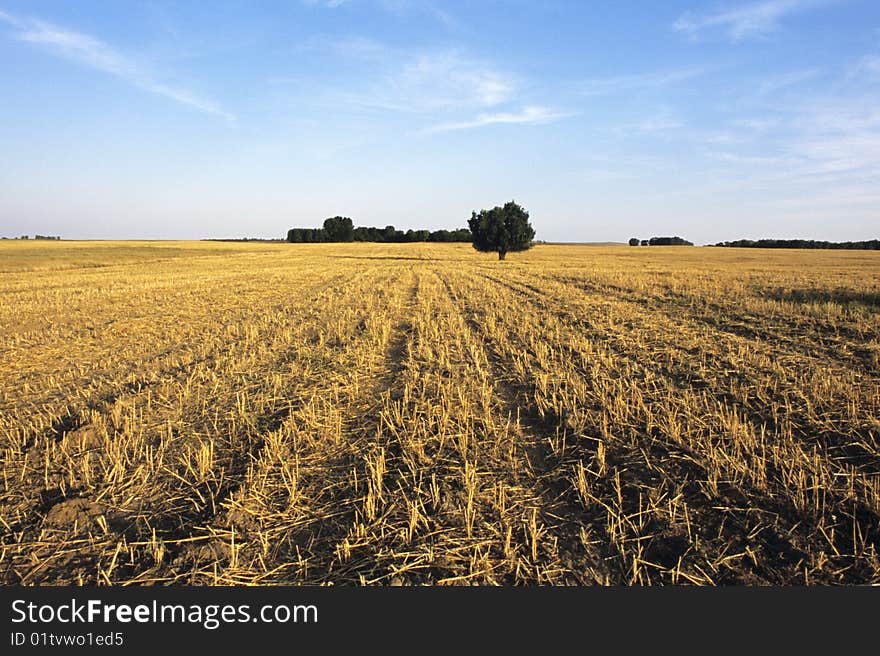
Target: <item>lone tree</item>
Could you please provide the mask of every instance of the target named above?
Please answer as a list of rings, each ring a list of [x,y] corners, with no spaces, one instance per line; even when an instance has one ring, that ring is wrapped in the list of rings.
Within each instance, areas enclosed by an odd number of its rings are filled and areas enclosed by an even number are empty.
[[[354,228],[352,219],[346,217],[337,216],[326,219],[323,224],[323,228],[327,235],[328,241],[335,242],[349,242],[354,241]]]
[[[628,241],[629,246],[639,246],[641,241],[637,238],[632,238]]]
[[[508,252],[528,250],[531,246],[536,233],[529,222],[529,214],[520,206],[511,200],[502,207],[498,206],[490,210],[481,210],[479,214],[472,212],[472,216],[467,223],[473,237],[473,247],[477,250],[483,252],[498,252],[499,260],[504,260]]]

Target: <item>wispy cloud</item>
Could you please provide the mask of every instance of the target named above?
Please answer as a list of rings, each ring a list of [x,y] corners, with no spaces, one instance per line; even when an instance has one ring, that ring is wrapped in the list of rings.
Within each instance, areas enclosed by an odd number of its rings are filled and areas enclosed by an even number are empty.
[[[415,14],[425,15],[436,20],[449,28],[454,27],[457,23],[450,13],[440,8],[433,3],[425,0],[373,0],[370,4],[384,11],[399,17]],[[333,9],[354,4],[353,0],[301,0],[304,5]]]
[[[875,191],[880,183],[880,111],[876,110],[877,97],[856,95],[848,98],[827,98],[805,97],[775,110],[785,119],[776,120],[771,131],[760,130],[736,144],[725,144],[741,147],[737,150],[728,149],[707,153],[712,159],[740,169],[735,178],[744,183],[749,179],[753,186],[796,196],[821,189],[831,191],[845,187]]]
[[[678,118],[669,112],[663,111],[658,111],[653,115],[634,122],[625,124],[618,127],[613,131],[620,136],[629,137],[643,137],[648,136],[652,137],[671,138],[672,134],[685,127],[685,124]]]
[[[531,84],[520,76],[489,61],[472,57],[462,50],[456,48],[428,51],[395,48],[371,39],[359,37],[339,38],[313,37],[299,47],[305,54],[327,55],[344,59],[346,75],[338,80],[293,78],[272,80],[275,86],[289,84],[293,88],[298,87],[297,97],[306,96],[317,99],[322,106],[344,108],[345,112],[368,110],[409,114],[416,120],[431,126],[422,131],[431,133],[470,129],[496,124],[540,124],[558,120],[571,114],[541,104],[531,103],[525,97]],[[464,120],[460,117],[474,114],[475,118]]]
[[[95,37],[36,19],[16,16],[0,11],[0,20],[13,27],[15,39],[44,48],[55,55],[116,77],[136,87],[208,114],[219,116],[231,121],[235,118],[215,103],[187,89],[160,82],[141,64],[111,47]]]
[[[577,85],[579,91],[582,95],[591,96],[609,95],[642,89],[659,88],[685,81],[703,75],[704,71],[700,69],[686,69],[684,70],[665,71],[590,79],[582,82]]]
[[[433,95],[443,105],[456,105],[460,98],[466,102],[489,107],[508,101],[512,96],[517,86],[517,81],[513,75],[495,70],[489,65],[462,57],[456,51],[436,54],[422,54],[406,65],[398,76],[396,82],[398,86],[427,93],[429,98]]]
[[[522,83],[516,75],[498,68],[490,62],[475,59],[456,49],[425,52],[397,49],[367,38],[353,37],[342,39],[312,38],[301,46],[302,50],[328,54],[348,60],[348,66],[360,64],[365,68],[355,81],[347,80],[334,89],[332,81],[322,79],[319,85],[322,95],[330,95],[329,101],[350,106],[413,113],[428,113],[451,109],[468,109],[491,108],[514,100]]]
[[[858,71],[869,73],[869,74],[880,75],[880,56],[874,55],[869,55],[864,57],[863,57],[858,66]]]
[[[551,123],[569,117],[571,113],[563,112],[546,107],[536,106],[528,106],[517,112],[484,113],[469,121],[442,124],[436,125],[427,131],[432,132],[444,132],[471,129],[500,124],[524,124],[531,125]]]
[[[797,86],[804,82],[815,78],[822,72],[818,69],[813,68],[785,73],[780,75],[772,76],[766,78],[758,85],[757,92],[758,95],[768,95],[784,89]]]
[[[375,61],[379,63],[391,56],[392,50],[382,42],[364,36],[331,37],[321,34],[317,34],[308,38],[299,46],[301,50],[310,51],[320,51],[348,58],[369,61]]]
[[[856,107],[844,106],[838,101],[831,102],[824,106],[817,107],[797,120],[801,133],[792,146],[794,151],[804,159],[804,174],[842,174],[844,180],[856,174],[880,177],[880,110],[873,109],[876,105],[866,100],[865,104]]]
[[[448,28],[452,28],[456,26],[457,22],[449,12],[440,8],[433,2],[426,0],[378,0],[380,6],[387,11],[399,16],[404,16],[413,14],[426,16],[434,19]]]
[[[830,0],[763,0],[734,8],[721,10],[711,13],[686,12],[677,19],[672,26],[676,31],[692,35],[708,30],[716,29],[724,31],[734,41],[740,41],[745,39],[765,37],[778,29],[782,19],[790,15],[826,4]]]
[[[754,166],[789,166],[797,161],[790,157],[778,156],[745,155],[723,151],[718,152],[710,152],[709,156],[715,159],[732,164]]]
[[[319,6],[327,8],[337,8],[349,2],[349,0],[303,0],[303,3],[310,6]]]

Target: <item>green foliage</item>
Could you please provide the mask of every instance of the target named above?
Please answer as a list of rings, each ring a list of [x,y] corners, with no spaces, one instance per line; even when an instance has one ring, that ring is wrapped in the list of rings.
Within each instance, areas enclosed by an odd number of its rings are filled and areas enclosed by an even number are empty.
[[[288,231],[287,241],[291,243],[305,243],[324,242],[328,241],[326,233],[323,228],[318,229],[308,228],[293,228]]]
[[[347,241],[391,243],[428,242],[471,242],[471,232],[466,227],[451,231],[443,229],[435,231],[421,230],[398,230],[392,224],[384,228],[370,227],[354,227],[347,217],[334,217],[324,221],[324,228],[291,228],[287,234],[287,242],[294,243],[332,242]]]
[[[479,214],[472,212],[472,216],[468,222],[469,228],[473,236],[473,247],[479,251],[486,252],[497,252],[502,261],[508,252],[528,250],[532,245],[535,233],[529,222],[529,214],[520,206],[511,200],[503,206],[497,206],[490,210],[481,210]]]
[[[329,242],[349,242],[354,241],[354,226],[351,218],[337,216],[324,220],[323,228]]]
[[[791,248],[849,250],[880,250],[880,240],[853,241],[843,242],[833,242],[797,239],[761,239],[756,241],[744,239],[735,241],[719,242],[715,246],[747,248]]]
[[[678,236],[671,237],[652,237],[649,241],[649,245],[659,245],[663,246],[676,245],[693,246],[693,243]]]

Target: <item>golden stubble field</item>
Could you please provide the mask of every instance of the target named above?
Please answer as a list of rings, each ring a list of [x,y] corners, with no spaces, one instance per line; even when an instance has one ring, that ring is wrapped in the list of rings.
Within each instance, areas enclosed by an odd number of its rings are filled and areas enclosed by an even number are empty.
[[[500,262],[465,245],[313,245],[171,242],[15,242],[0,243],[0,459],[0,570],[3,584],[769,584],[880,584],[880,253],[541,245]]]

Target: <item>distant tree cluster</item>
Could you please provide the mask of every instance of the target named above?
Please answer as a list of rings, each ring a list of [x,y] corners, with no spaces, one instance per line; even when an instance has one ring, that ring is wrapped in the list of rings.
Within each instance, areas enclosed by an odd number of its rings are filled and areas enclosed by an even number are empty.
[[[323,224],[323,229],[329,242],[349,242],[354,241],[354,227],[352,219],[346,217],[337,216],[326,219]]]
[[[324,242],[329,241],[323,228],[291,228],[287,234],[287,242],[294,243],[301,243]]]
[[[719,242],[714,246],[723,247],[754,248],[812,249],[866,250],[880,250],[880,240],[834,242],[798,239],[768,239],[752,240],[742,239],[734,241]]]
[[[37,234],[33,239],[40,240],[61,240],[61,236],[46,236]],[[20,235],[22,236],[12,238],[12,239],[23,240],[28,240],[30,239],[29,235]],[[7,240],[11,238],[3,236],[2,239]]]
[[[652,237],[648,243],[651,246],[659,245],[657,246],[693,246],[693,243],[678,236],[671,237]]]
[[[291,228],[287,234],[287,241],[291,243],[366,242],[395,243],[426,242],[470,242],[472,238],[471,231],[465,228],[450,231],[446,230],[431,231],[427,230],[398,230],[392,224],[384,228],[370,227],[354,227],[352,218],[337,216],[325,220],[322,228]]]
[[[656,245],[665,246],[674,245],[693,246],[693,243],[678,236],[674,236],[672,237],[653,237],[648,240],[640,240],[637,238],[631,238],[628,242],[630,246],[640,246]]]

